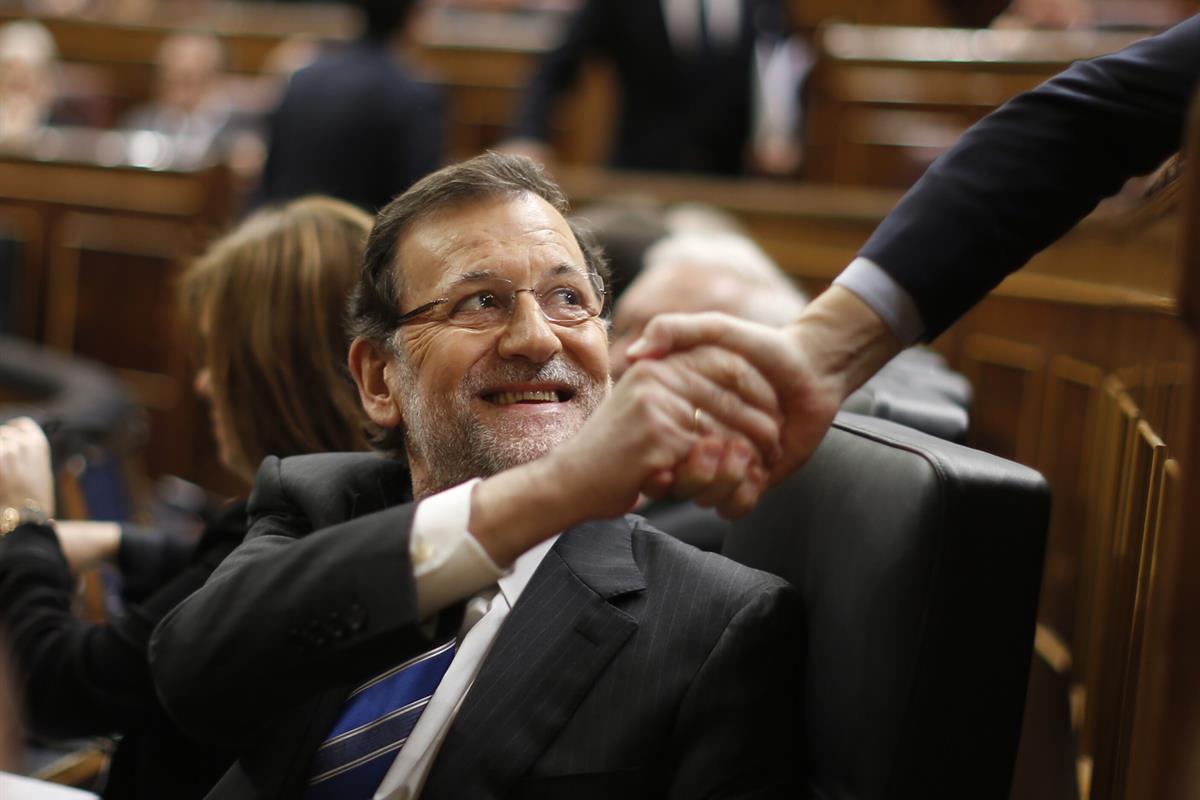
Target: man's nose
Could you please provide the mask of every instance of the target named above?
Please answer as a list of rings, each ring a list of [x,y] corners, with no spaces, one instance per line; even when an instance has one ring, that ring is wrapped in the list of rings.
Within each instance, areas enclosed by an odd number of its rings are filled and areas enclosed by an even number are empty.
[[[536,363],[544,363],[563,349],[558,333],[543,313],[532,292],[519,292],[514,298],[512,315],[507,324],[501,331],[497,346],[498,354],[504,359],[523,359]]]

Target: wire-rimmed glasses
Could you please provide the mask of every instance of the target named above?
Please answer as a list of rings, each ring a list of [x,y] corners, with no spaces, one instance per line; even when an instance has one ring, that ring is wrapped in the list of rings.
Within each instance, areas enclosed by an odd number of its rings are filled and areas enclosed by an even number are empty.
[[[490,275],[470,276],[459,279],[443,297],[427,302],[399,316],[395,322],[396,328],[423,316],[432,321],[440,314],[441,320],[455,327],[484,330],[506,325],[515,310],[517,293],[530,292],[547,321],[562,325],[575,325],[597,316],[602,312],[605,289],[602,277],[594,272],[585,272],[570,267],[551,271],[536,287],[519,288],[509,279]]]

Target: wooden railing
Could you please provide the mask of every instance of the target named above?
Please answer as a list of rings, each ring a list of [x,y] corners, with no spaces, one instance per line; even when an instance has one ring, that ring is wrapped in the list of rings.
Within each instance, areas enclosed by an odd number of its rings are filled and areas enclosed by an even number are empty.
[[[1200,796],[1200,697],[1200,635],[1200,588],[1194,572],[1200,561],[1200,538],[1196,534],[1196,519],[1200,518],[1200,482],[1196,477],[1196,465],[1200,463],[1200,395],[1195,390],[1195,376],[1200,375],[1200,348],[1195,345],[1200,332],[1200,97],[1196,97],[1185,149],[1190,158],[1182,178],[1184,192],[1180,237],[1181,273],[1178,294],[1179,308],[1191,348],[1187,362],[1192,379],[1178,401],[1183,422],[1181,467],[1168,467],[1163,489],[1162,535],[1153,541],[1144,557],[1144,583],[1135,612],[1141,628],[1140,650],[1132,653],[1137,670],[1129,687],[1128,713],[1120,720],[1128,749],[1123,767],[1124,793],[1116,796],[1129,799],[1147,797],[1180,800]]]

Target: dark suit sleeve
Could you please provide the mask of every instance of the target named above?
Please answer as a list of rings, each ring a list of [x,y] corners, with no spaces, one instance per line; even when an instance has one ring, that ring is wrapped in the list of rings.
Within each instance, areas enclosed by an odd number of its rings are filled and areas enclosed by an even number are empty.
[[[1077,64],[1034,90],[1013,99],[965,133],[952,149],[938,159],[873,234],[859,254],[877,263],[912,295],[925,321],[925,338],[933,339],[1005,277],[1072,228],[1104,198],[1117,192],[1128,177],[1147,173],[1180,147],[1189,101],[1200,77],[1200,14],[1155,37],[1139,42],[1116,54]]]
[[[574,85],[585,57],[592,51],[604,48],[610,42],[609,6],[619,5],[611,0],[585,0],[583,6],[568,21],[560,43],[542,57],[523,96],[515,125],[515,135],[545,142],[550,140],[550,126],[554,104],[559,96]]]
[[[215,519],[202,552],[139,605],[128,607],[123,615],[102,626],[77,617],[71,608],[75,585],[54,531],[44,526],[22,526],[0,544],[0,618],[7,632],[23,681],[29,721],[34,729],[46,735],[70,737],[123,732],[145,721],[156,705],[147,659],[147,644],[153,627],[167,611],[201,585],[223,557],[231,551],[244,530],[244,513]]]
[[[780,583],[772,583],[743,607],[730,622],[693,680],[673,729],[672,756],[676,766],[667,796],[678,800],[701,798],[792,798],[800,796],[799,785],[804,775],[801,707],[800,603],[796,592]]]
[[[182,729],[199,739],[235,745],[253,741],[275,716],[309,700],[320,691],[359,680],[394,662],[398,654],[417,648],[415,584],[409,559],[408,537],[414,505],[402,505],[313,532],[298,503],[289,498],[279,459],[267,458],[260,469],[250,503],[251,528],[246,541],[217,570],[207,584],[169,614],[155,631],[150,644],[151,669],[163,704]]]

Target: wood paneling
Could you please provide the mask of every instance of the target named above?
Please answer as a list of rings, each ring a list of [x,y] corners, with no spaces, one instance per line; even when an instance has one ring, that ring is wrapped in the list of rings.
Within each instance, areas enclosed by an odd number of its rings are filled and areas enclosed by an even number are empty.
[[[806,130],[808,177],[823,182],[883,186],[908,186],[972,124],[1015,94],[1032,88],[1074,61],[1116,51],[1140,35],[1089,31],[1034,31],[901,27],[890,25],[828,24],[817,33],[818,61],[811,80]],[[857,15],[856,22],[867,24],[869,15]]]
[[[227,224],[230,193],[228,173],[220,165],[196,170],[148,169],[104,164],[105,133],[61,131],[58,153],[8,151],[0,157],[0,224],[19,220],[30,247],[26,250],[25,293],[35,305],[27,309],[36,337],[59,349],[100,361],[116,369],[150,413],[146,466],[154,474],[173,473],[211,485],[213,476],[196,471],[205,460],[195,444],[195,429],[202,415],[191,390],[188,358],[175,339],[174,283],[182,264],[200,251],[208,239]]]

